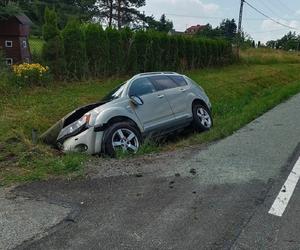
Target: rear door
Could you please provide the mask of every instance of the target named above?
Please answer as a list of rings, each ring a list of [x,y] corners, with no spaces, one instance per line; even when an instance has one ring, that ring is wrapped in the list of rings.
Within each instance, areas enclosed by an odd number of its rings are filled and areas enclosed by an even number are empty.
[[[151,78],[156,88],[163,92],[166,97],[177,120],[185,120],[189,117],[191,112],[188,112],[188,97],[187,93],[190,87],[182,76],[174,75],[164,76],[166,75],[161,75],[157,76],[152,76]]]
[[[175,118],[169,103],[165,95],[161,91],[157,91],[152,82],[146,77],[140,78],[134,81],[131,85],[129,91],[129,96],[136,96],[140,97],[143,101],[143,105],[134,106],[134,111],[135,109],[136,114],[143,125],[145,132],[150,132],[164,127],[173,120],[176,119]]]

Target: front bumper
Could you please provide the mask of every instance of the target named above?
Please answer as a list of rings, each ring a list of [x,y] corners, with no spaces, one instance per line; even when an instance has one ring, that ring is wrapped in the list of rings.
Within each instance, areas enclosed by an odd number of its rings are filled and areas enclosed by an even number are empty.
[[[103,132],[96,132],[94,131],[94,127],[91,127],[79,134],[69,138],[65,140],[62,144],[62,150],[65,152],[70,151],[85,152],[89,154],[96,154],[101,152],[101,147],[103,135]]]

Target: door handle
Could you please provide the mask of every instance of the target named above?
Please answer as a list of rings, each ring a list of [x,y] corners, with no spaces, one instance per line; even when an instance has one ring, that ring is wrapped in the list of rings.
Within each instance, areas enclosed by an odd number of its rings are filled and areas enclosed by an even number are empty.
[[[183,88],[180,89],[181,92],[185,92],[187,90]]]
[[[157,96],[157,97],[161,99],[162,98],[165,96],[162,94]]]

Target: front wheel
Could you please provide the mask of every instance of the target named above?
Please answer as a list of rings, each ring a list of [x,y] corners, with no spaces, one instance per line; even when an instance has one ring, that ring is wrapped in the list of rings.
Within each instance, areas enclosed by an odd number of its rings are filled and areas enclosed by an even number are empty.
[[[193,124],[196,130],[199,131],[205,131],[210,129],[213,125],[213,121],[210,110],[208,108],[201,104],[197,104],[193,105]]]
[[[103,141],[103,149],[104,153],[111,156],[115,156],[117,152],[126,153],[137,153],[140,147],[142,141],[140,133],[136,127],[135,126],[128,122],[119,122],[112,125],[105,131]]]

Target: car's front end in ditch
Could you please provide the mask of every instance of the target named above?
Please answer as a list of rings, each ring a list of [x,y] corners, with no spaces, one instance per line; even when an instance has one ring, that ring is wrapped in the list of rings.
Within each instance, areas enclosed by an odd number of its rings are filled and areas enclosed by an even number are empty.
[[[98,114],[94,109],[104,104],[105,103],[98,103],[94,104],[91,104],[80,108],[72,112],[63,118],[59,121],[41,136],[42,141],[46,143],[54,146],[58,148],[63,151],[70,151],[85,152],[89,154],[95,154],[101,151],[101,144],[103,132],[98,130],[94,126],[95,120]]]
[[[96,154],[96,152],[100,152],[101,150],[101,143],[103,135],[103,132],[95,132],[95,128],[94,127],[90,127],[85,130],[81,132],[80,133],[64,139],[65,140],[58,140],[58,145],[61,150],[65,152],[70,151],[81,152],[85,152],[89,154]]]

